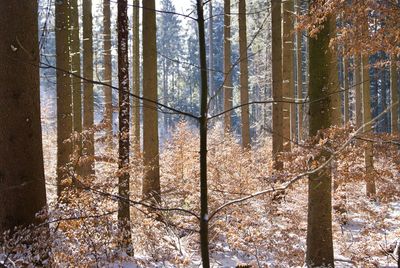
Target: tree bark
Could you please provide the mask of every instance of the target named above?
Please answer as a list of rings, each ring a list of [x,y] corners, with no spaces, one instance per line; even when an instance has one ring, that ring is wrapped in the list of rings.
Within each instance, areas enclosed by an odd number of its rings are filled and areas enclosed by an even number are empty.
[[[392,55],[391,61],[390,78],[391,102],[392,104],[398,102],[398,69],[397,69],[395,56]],[[397,134],[398,132],[398,113],[399,105],[397,104],[398,105],[393,105],[391,109],[391,133],[393,134]]]
[[[231,30],[230,13],[231,13],[230,9],[231,0],[224,0],[224,111],[231,109],[233,105],[233,99],[232,101],[233,94],[232,75],[231,52]],[[231,111],[224,113],[224,126],[225,132],[230,132],[232,129],[232,112]]]
[[[344,91],[344,125],[348,124],[348,123],[350,119],[349,98],[349,64],[348,59],[347,57],[343,57],[343,69]]]
[[[157,202],[161,201],[160,192],[159,151],[158,124],[158,117],[157,108],[155,104],[148,101],[143,101],[143,142],[144,164],[145,167],[143,181],[142,192],[145,199],[153,198]],[[143,97],[153,101],[157,101],[157,59],[156,36],[156,25],[155,2],[154,0],[143,0],[142,2],[143,10],[142,22],[143,28],[142,48],[143,54]]]
[[[362,82],[361,61],[361,56],[358,54],[354,56],[354,73],[355,93],[355,97],[356,113],[355,111],[356,117],[356,127],[357,129],[361,127],[363,118],[362,111],[363,111],[362,104],[362,88],[363,80]]]
[[[240,93],[241,105],[249,103],[249,96],[248,73],[248,65],[247,42],[247,36],[246,13],[246,0],[239,0],[239,34],[240,56]],[[242,148],[250,148],[250,133],[249,106],[245,105],[241,107],[241,114],[242,136]]]
[[[120,226],[119,227],[123,237],[122,246],[129,254],[131,249],[130,209],[129,203],[125,200],[129,198],[129,151],[130,147],[129,136],[130,113],[129,109],[130,105],[129,99],[128,46],[128,27],[127,4],[127,0],[118,0],[118,16],[117,20],[118,40],[118,72],[119,94],[119,152],[118,167],[119,171],[118,180],[118,189],[119,195],[124,199],[119,199],[118,204],[118,218]]]
[[[329,95],[337,90],[335,83],[335,78],[331,76],[332,72],[332,60],[336,57],[336,53],[329,48],[330,37],[335,30],[333,22],[334,18],[328,16],[328,20],[324,23],[323,28],[316,37],[309,39],[309,72],[310,78],[309,85],[310,107],[310,127],[309,132],[310,136],[316,136],[321,129],[329,128],[335,120],[336,113],[331,99]],[[308,216],[307,241],[306,262],[308,267],[334,267],[334,260],[332,234],[332,185],[331,171],[329,166],[320,171],[309,176],[308,185],[309,190],[308,197]],[[320,165],[330,157],[330,150],[323,150],[314,160],[312,164]],[[319,142],[316,138],[315,142]],[[314,101],[321,99],[321,101]]]
[[[41,130],[39,84],[39,66],[38,21],[38,8],[37,1],[0,1],[0,35],[2,39],[0,43],[0,57],[2,62],[0,69],[0,146],[1,150],[0,157],[0,233],[20,225],[26,226],[37,221],[34,216],[46,205],[46,199]]]
[[[139,0],[133,0],[133,10],[132,19],[133,23],[132,32],[132,49],[133,53],[132,68],[133,83],[132,90],[134,95],[139,96],[140,94],[140,50],[139,29],[140,25],[139,20]],[[136,156],[139,156],[140,152],[140,102],[138,98],[133,98],[132,117],[132,127],[133,145]]]
[[[302,69],[302,33],[301,31],[297,31],[297,37],[296,39],[297,43],[296,47],[297,57],[297,96],[298,100],[302,100],[303,98],[303,85],[302,74],[303,76]],[[303,104],[299,104],[297,105],[298,109],[298,141],[301,141],[303,138]],[[301,8],[300,4],[301,4],[300,0],[297,0],[297,15],[300,16],[301,14]]]
[[[109,84],[107,85],[112,85],[112,66],[111,43],[111,17],[110,0],[103,0],[103,51],[104,49],[103,57],[104,65],[103,78],[103,82]],[[104,86],[104,100],[105,104],[104,119],[106,135],[107,144],[110,150],[112,146],[113,134],[113,115],[112,92],[112,88],[109,86]]]

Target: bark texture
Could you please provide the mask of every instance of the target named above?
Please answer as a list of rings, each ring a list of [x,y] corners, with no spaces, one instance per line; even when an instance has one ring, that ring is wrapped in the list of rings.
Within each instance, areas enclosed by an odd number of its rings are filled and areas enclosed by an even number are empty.
[[[140,94],[140,50],[139,29],[140,25],[139,20],[139,0],[134,0],[133,5],[133,10],[132,19],[133,23],[132,32],[132,49],[133,53],[132,68],[132,74],[133,80],[132,91],[134,95],[139,96]],[[139,156],[140,152],[140,102],[138,98],[133,98],[132,117],[132,126],[133,146],[136,156]]]
[[[231,8],[230,6],[232,1],[228,0],[224,0],[224,87],[223,85],[224,91],[224,111],[231,109],[233,105],[232,99],[233,95],[232,74],[231,67],[232,69],[231,58],[231,25],[230,16]],[[232,112],[231,111],[224,113],[224,124],[225,132],[230,132],[232,127]]]
[[[111,17],[110,0],[103,0],[103,51],[104,49],[103,57],[104,65],[103,78],[103,82],[109,84],[107,85],[112,85],[112,66],[111,43]],[[112,93],[112,89],[108,86],[104,86],[105,110],[104,115],[104,121],[106,133],[106,139],[110,149],[112,145],[113,129],[113,114]]]
[[[390,79],[391,101],[392,104],[398,102],[398,70],[396,64],[395,56],[392,56],[391,63]],[[393,134],[397,134],[398,132],[398,115],[399,105],[397,104],[398,105],[393,105],[391,109],[391,133]]]

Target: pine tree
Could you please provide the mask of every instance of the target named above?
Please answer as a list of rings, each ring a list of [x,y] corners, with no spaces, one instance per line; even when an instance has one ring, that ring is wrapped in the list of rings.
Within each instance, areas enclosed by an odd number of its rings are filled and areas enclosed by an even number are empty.
[[[0,187],[1,191],[0,198],[0,233],[20,225],[26,226],[36,221],[35,216],[46,204],[46,196],[42,144],[41,121],[40,117],[39,74],[38,66],[39,62],[38,26],[38,6],[37,1],[0,1],[0,35],[2,39],[0,46],[1,69],[0,74],[0,119],[1,123],[0,138]]]

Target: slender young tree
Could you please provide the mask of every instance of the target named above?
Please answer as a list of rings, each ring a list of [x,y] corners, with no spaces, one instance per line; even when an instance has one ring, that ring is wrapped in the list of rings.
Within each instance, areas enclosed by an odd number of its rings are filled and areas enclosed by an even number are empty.
[[[282,32],[281,21],[281,0],[272,0],[272,91],[273,99],[280,102],[273,102],[273,123],[272,121],[273,128],[272,140],[273,146],[272,151],[274,159],[274,169],[279,170],[283,168],[283,163],[278,160],[278,155],[283,149],[283,119],[282,108],[283,106],[281,101],[282,99],[282,40],[281,36]]]
[[[390,84],[391,98],[391,102],[392,104],[397,102],[398,100],[398,70],[396,64],[395,56],[392,55],[391,61],[390,72]],[[397,134],[398,132],[398,115],[399,105],[397,104],[398,105],[393,105],[391,109],[391,133],[393,134]]]
[[[248,73],[248,65],[247,42],[247,36],[246,13],[246,0],[239,0],[239,35],[240,57],[240,95],[241,105],[249,103],[249,96]],[[250,133],[249,110],[249,105],[245,105],[241,107],[241,115],[242,137],[242,144],[243,148],[250,148]]]
[[[319,130],[329,128],[335,120],[336,112],[333,105],[332,94],[337,91],[333,69],[332,63],[337,54],[329,48],[330,38],[335,31],[335,18],[329,17],[324,23],[323,27],[314,38],[310,38],[309,43],[309,74],[310,78],[309,83],[310,108],[309,131],[310,136],[317,136]],[[306,262],[308,267],[334,267],[334,260],[332,234],[332,185],[331,171],[329,167],[326,167],[309,176],[308,185],[308,216],[307,239]],[[330,157],[330,151],[325,149],[312,161],[321,164]],[[317,143],[319,137],[315,137]]]
[[[74,149],[77,154],[81,155],[82,145],[82,141],[81,137],[82,131],[82,100],[81,79],[79,78],[81,75],[81,60],[79,26],[79,13],[77,0],[69,0],[70,4],[70,34],[69,38],[70,50],[70,71],[74,74],[71,78],[73,99],[73,131],[77,134],[74,139]],[[79,173],[82,167],[78,167],[78,171]]]
[[[133,80],[132,91],[134,95],[139,96],[140,94],[140,50],[139,29],[140,25],[139,20],[139,0],[133,0],[133,5],[132,24],[133,22],[132,31],[132,49],[133,53],[132,68],[132,74]],[[133,146],[135,154],[139,156],[140,150],[140,102],[138,98],[133,98],[132,117],[132,126]]]
[[[130,109],[129,95],[128,50],[128,25],[127,0],[119,0],[118,3],[117,29],[118,33],[118,73],[119,95],[119,152],[118,167],[119,171],[118,182],[118,188],[119,196],[125,199],[129,199],[129,155],[130,143],[129,139]],[[125,200],[119,198],[118,207],[118,218],[120,225],[120,230],[123,236],[123,246],[125,250],[129,251],[131,247],[131,240],[130,217],[129,203]]]
[[[68,165],[69,165],[73,147],[70,139],[72,134],[73,127],[72,114],[72,101],[71,78],[69,72],[69,62],[70,58],[69,47],[69,2],[67,1],[56,2],[55,9],[55,28],[56,50],[56,60],[57,104],[57,193],[59,198],[60,198],[64,188],[63,180],[65,180],[68,176]]]
[[[370,122],[372,118],[371,111],[370,85],[369,64],[369,57],[366,55],[362,55],[362,75],[363,81],[362,85],[363,105],[363,124]],[[373,143],[368,141],[364,151],[364,157],[366,173],[366,193],[368,197],[374,198],[376,193],[376,189],[374,177],[373,172],[374,167],[373,158]],[[372,129],[370,123],[363,128],[364,133],[370,133]]]
[[[94,84],[85,80],[83,83],[83,96],[84,104],[83,125],[85,132],[83,140],[83,153],[85,157],[85,161],[83,167],[83,175],[94,175],[94,133],[92,129],[94,122],[94,106],[93,85]],[[92,0],[86,0],[82,2],[83,18],[83,77],[89,80],[93,80],[93,45],[92,22]]]
[[[283,0],[282,3],[282,73],[282,93],[284,101],[292,101],[294,96],[294,92],[293,49],[293,37],[294,27],[293,20],[294,8],[294,4],[293,0]],[[288,102],[284,102],[282,105],[283,113],[283,150],[290,151],[291,147],[291,142],[290,142],[294,133],[296,132],[292,130],[295,129],[295,105]]]
[[[157,107],[154,103],[144,100],[143,103],[143,143],[144,165],[145,167],[143,180],[142,191],[144,198],[154,198],[154,201],[159,202],[160,200],[160,182],[159,159],[158,119]],[[143,0],[142,3],[143,8],[142,23],[143,30],[142,33],[143,73],[143,97],[148,100],[157,101],[157,57],[156,34],[156,25],[155,2],[154,0]]]
[[[0,71],[0,119],[1,123],[0,134],[0,187],[1,191],[0,200],[0,233],[20,225],[26,226],[36,222],[35,216],[46,204],[46,196],[42,144],[41,122],[40,118],[39,73],[38,67],[39,63],[38,24],[38,6],[37,1],[0,1],[0,34],[1,38],[0,49],[1,66]]]
[[[112,66],[111,43],[111,15],[110,0],[103,0],[103,51],[104,49],[103,58],[104,65],[103,78],[103,82],[109,84],[107,85],[112,85]],[[113,114],[112,93],[112,89],[108,86],[104,86],[105,109],[104,116],[104,120],[106,132],[106,137],[107,143],[110,148],[112,144],[113,130]]]
[[[297,73],[297,97],[300,101],[303,97],[303,85],[302,74],[303,76],[302,69],[302,32],[298,31],[296,37],[296,41]],[[298,107],[298,118],[297,116],[298,124],[298,139],[300,142],[303,138],[303,104],[300,104],[296,107]],[[301,16],[301,1],[297,0],[296,5],[297,3],[296,13],[297,11],[297,16]]]
[[[233,95],[232,74],[231,67],[232,69],[231,60],[231,23],[230,19],[231,13],[231,0],[224,0],[224,110],[226,111],[232,108],[233,104],[232,99]],[[225,132],[231,131],[232,125],[232,111],[225,113],[224,118],[224,124]]]

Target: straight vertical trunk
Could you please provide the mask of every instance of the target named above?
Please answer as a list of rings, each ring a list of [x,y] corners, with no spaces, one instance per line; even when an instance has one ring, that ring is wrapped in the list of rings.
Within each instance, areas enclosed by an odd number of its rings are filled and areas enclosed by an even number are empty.
[[[214,44],[213,40],[214,36],[214,28],[213,24],[214,20],[213,15],[213,6],[212,1],[209,1],[209,22],[208,26],[209,38],[209,87],[211,95],[214,96],[214,94],[216,94],[215,90],[214,81],[214,74],[213,70],[214,66]],[[214,98],[213,105],[213,109],[215,113],[219,108],[218,105],[218,96],[215,96]]]
[[[282,48],[282,93],[284,102],[283,105],[283,145],[284,143],[283,150],[286,151],[290,151],[291,147],[291,140],[294,132],[292,131],[295,126],[295,108],[294,104],[291,104],[288,102],[293,101],[294,93],[294,82],[293,59],[293,19],[294,5],[293,0],[282,0],[282,15],[283,13],[282,22]]]
[[[84,114],[83,121],[83,125],[85,132],[83,140],[83,154],[86,158],[84,163],[83,172],[84,175],[94,175],[94,130],[92,129],[94,124],[94,106],[93,83],[84,80],[83,84]],[[92,15],[92,0],[86,0],[82,2],[83,12],[83,75],[85,79],[93,80],[93,52]]]
[[[72,113],[72,100],[71,77],[67,71],[69,71],[69,62],[70,58],[69,47],[69,5],[67,1],[57,2],[55,6],[55,28],[56,50],[56,59],[57,105],[57,196],[60,198],[65,187],[63,182],[68,176],[68,167],[70,164],[70,157],[72,153],[72,143],[70,140],[73,128]]]
[[[309,133],[311,137],[317,135],[319,130],[329,128],[335,120],[336,112],[333,106],[332,98],[327,97],[336,91],[335,78],[331,75],[333,66],[332,62],[336,56],[335,52],[330,50],[329,46],[330,38],[335,31],[332,17],[328,17],[322,30],[318,33],[316,37],[309,39],[309,68],[310,80],[309,85],[310,107],[310,126]],[[308,185],[309,190],[308,195],[308,216],[307,241],[306,262],[308,267],[334,267],[334,260],[332,234],[332,180],[330,167],[327,167],[309,176]],[[330,157],[330,151],[324,148],[314,160],[320,165]],[[314,101],[321,99],[321,101]]]
[[[112,66],[111,43],[111,17],[110,0],[103,0],[103,48],[104,52],[103,55],[104,67],[103,78],[103,82],[109,85],[112,85]],[[106,141],[110,149],[112,145],[113,129],[113,115],[112,92],[112,88],[109,86],[104,86],[104,104],[105,106],[104,119],[106,134]]]
[[[369,60],[367,55],[362,55],[362,72],[363,82],[362,86],[363,92],[363,124],[370,122],[372,118],[371,113],[370,83],[369,64]],[[376,194],[376,189],[373,169],[374,171],[373,154],[373,146],[372,142],[367,142],[367,145],[364,151],[364,157],[366,173],[366,192],[367,196],[373,198]],[[372,128],[371,125],[366,125],[363,130],[365,134],[371,133]]]
[[[390,78],[390,82],[391,100],[391,104],[398,102],[398,72],[396,64],[395,56],[392,55],[391,61]],[[398,104],[391,106],[391,133],[393,134],[397,134],[398,132],[398,109],[399,105]]]
[[[0,71],[0,152],[0,233],[13,228],[20,225],[26,226],[37,221],[35,216],[46,204],[46,198],[40,114],[39,66],[38,21],[38,8],[37,1],[0,1],[0,34],[1,38],[0,49],[1,66]],[[60,5],[56,10],[60,12]]]
[[[297,99],[299,100],[303,99],[303,95],[302,66],[302,32],[298,31],[296,40],[297,42],[296,48],[297,56]],[[297,105],[298,109],[298,139],[300,142],[303,138],[303,104],[299,104]],[[297,0],[297,15],[300,16],[301,14],[300,0]]]
[[[139,45],[140,47],[139,33],[139,29],[140,25],[139,20],[139,0],[133,0],[133,25],[132,30],[133,34],[132,45],[133,56],[132,65],[132,71],[133,81],[132,90],[134,95],[139,96],[140,94],[140,52]],[[133,98],[132,117],[132,127],[133,141],[134,151],[137,156],[140,154],[140,102],[138,98]]]
[[[119,199],[118,206],[118,218],[120,225],[119,227],[123,237],[122,246],[129,254],[131,247],[130,211],[129,202],[125,201],[129,198],[129,153],[130,145],[129,138],[130,110],[129,94],[128,51],[128,27],[127,4],[127,0],[118,0],[118,16],[117,20],[118,34],[118,73],[119,95],[119,152],[118,167],[119,171],[118,180],[118,194],[124,199]]]
[[[345,57],[343,59],[343,69],[344,91],[344,125],[348,124],[348,123],[350,119],[349,98],[349,64],[348,59],[349,58]]]
[[[278,160],[278,155],[283,149],[283,129],[282,96],[282,40],[281,35],[282,31],[281,24],[281,0],[271,0],[272,2],[272,73],[272,91],[273,99],[278,102],[273,102],[273,120],[272,125],[273,131],[272,136],[273,142],[273,146],[272,150],[274,161],[274,169],[279,170],[283,168],[283,163]]]
[[[247,38],[246,12],[246,0],[239,0],[239,34],[240,56],[240,93],[241,105],[245,104],[247,105],[241,106],[241,115],[242,137],[242,148],[250,148],[250,132],[249,111],[249,107],[247,104],[249,100],[248,70]]]
[[[160,193],[159,151],[158,124],[158,116],[156,104],[145,100],[143,103],[143,142],[144,164],[145,168],[144,173],[142,191],[144,199],[154,198],[154,201],[159,202],[161,198]],[[143,97],[148,100],[157,101],[157,58],[156,35],[156,25],[155,0],[143,0],[142,2],[143,36],[142,40],[143,62]]]
[[[231,0],[224,0],[224,112],[232,108],[233,87],[232,82],[232,74],[231,67],[232,69],[231,60],[231,35],[230,8],[231,10],[230,4]],[[225,132],[228,132],[232,130],[232,112],[230,111],[225,113],[224,118],[224,124]]]
[[[362,88],[363,80],[362,82],[361,61],[361,56],[358,54],[354,56],[354,74],[355,94],[355,98],[356,112],[355,110],[356,118],[356,128],[359,129],[362,125],[363,116],[362,113],[363,109],[362,108]]]

